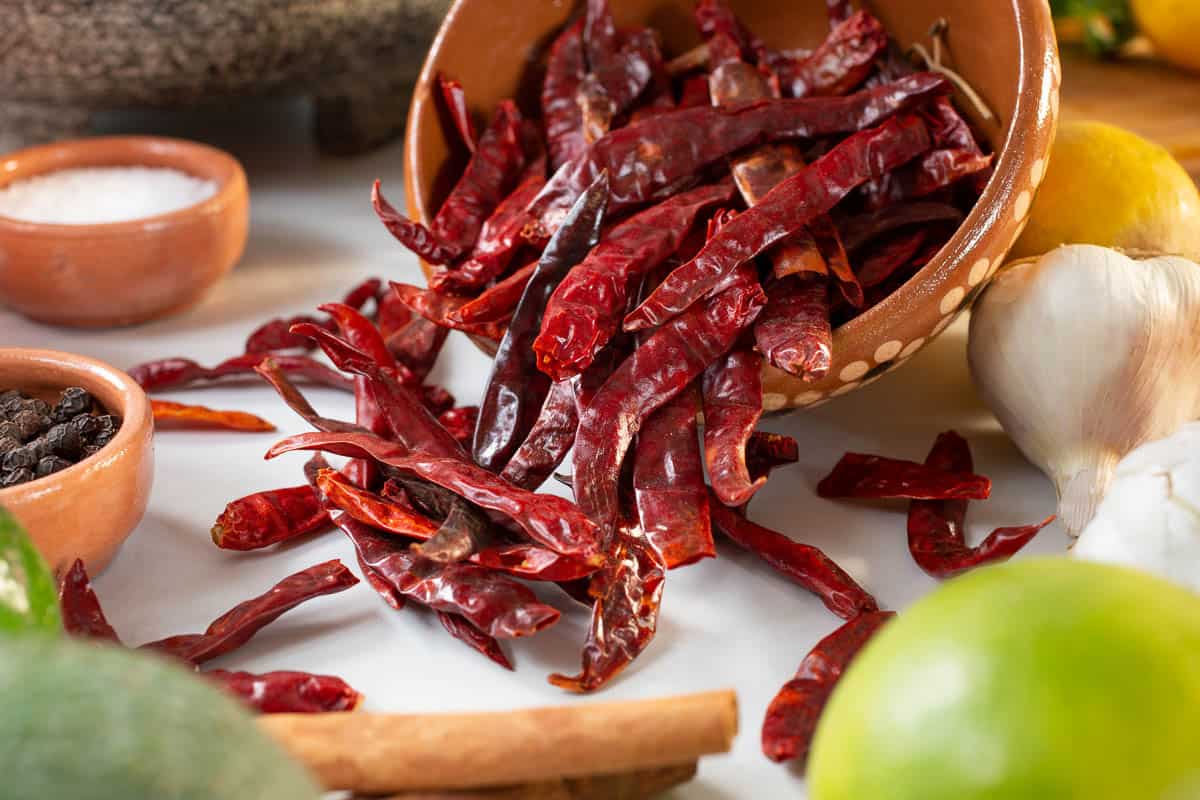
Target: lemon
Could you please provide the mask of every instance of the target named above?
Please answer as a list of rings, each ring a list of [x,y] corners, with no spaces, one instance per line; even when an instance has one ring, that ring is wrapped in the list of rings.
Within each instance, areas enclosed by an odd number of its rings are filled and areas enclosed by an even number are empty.
[[[1159,54],[1174,65],[1187,69],[1200,71],[1200,46],[1196,43],[1200,35],[1200,4],[1195,0],[1132,0],[1132,7],[1138,25],[1154,45]]]
[[[1071,121],[1060,126],[1041,185],[1032,206],[1027,227],[1009,255],[1014,259],[1041,255],[1062,244],[1086,244],[1183,255],[1194,260],[1200,258],[1200,192],[1186,171],[1165,149],[1117,126],[1091,121]]]
[[[819,721],[809,766],[811,800],[1197,800],[1200,790],[1200,595],[1132,569],[1047,557],[982,568],[946,584],[889,623],[848,668]]]

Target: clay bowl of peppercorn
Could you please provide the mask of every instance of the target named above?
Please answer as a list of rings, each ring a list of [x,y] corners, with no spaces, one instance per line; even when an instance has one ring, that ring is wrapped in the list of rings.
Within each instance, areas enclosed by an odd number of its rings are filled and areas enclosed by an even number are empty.
[[[1044,173],[1058,115],[1061,74],[1050,11],[1044,0],[990,0],[968,4],[952,0],[868,0],[856,4],[875,16],[912,70],[950,69],[955,75],[952,101],[993,163],[974,185],[970,203],[960,203],[961,217],[926,238],[933,246],[917,250],[908,263],[912,269],[868,298],[862,311],[833,318],[832,355],[825,377],[807,381],[769,365],[764,370],[764,409],[771,411],[815,405],[867,385],[911,358],[964,312],[1001,264],[1026,223],[1034,193]],[[439,75],[459,81],[479,127],[505,98],[514,98],[524,117],[539,119],[547,53],[566,24],[583,13],[583,3],[529,3],[524,0],[458,0],[447,16],[415,88],[405,142],[406,198],[410,217],[429,224],[453,188],[470,156],[441,90]],[[727,4],[771,52],[802,60],[832,34],[825,2],[806,0],[781,4],[772,0],[727,0]],[[693,14],[697,0],[610,0],[618,31],[649,27],[657,32],[663,57],[668,61],[693,51],[702,40]],[[676,103],[686,100],[685,74],[673,78]],[[820,147],[801,139],[810,166],[823,154]],[[766,265],[770,249],[758,257],[763,283],[771,295]],[[852,251],[850,266],[856,270],[863,266]],[[427,277],[436,270],[422,261]]]
[[[58,351],[0,348],[0,486],[0,504],[20,521],[54,570],[66,569],[77,558],[82,558],[91,574],[102,570],[144,515],[153,478],[152,417],[149,400],[139,386],[124,373],[100,361]]]

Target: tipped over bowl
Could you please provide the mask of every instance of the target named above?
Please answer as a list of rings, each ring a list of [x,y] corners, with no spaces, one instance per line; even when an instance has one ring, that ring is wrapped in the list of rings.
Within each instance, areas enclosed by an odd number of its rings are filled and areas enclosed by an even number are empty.
[[[965,6],[952,0],[877,0],[865,4],[902,46],[927,41],[930,25],[943,18],[948,24],[943,62],[961,74],[998,118],[991,123],[979,118],[959,94],[955,102],[995,154],[994,171],[979,199],[951,238],[915,275],[879,303],[834,330],[832,366],[823,380],[808,382],[767,365],[764,374],[764,408],[769,411],[814,405],[864,386],[908,360],[954,321],[998,268],[1025,226],[1035,190],[1043,175],[1058,116],[1061,75],[1050,12],[1044,0],[989,0]],[[437,76],[443,73],[462,82],[473,108],[481,117],[509,96],[532,115],[537,112],[540,84],[536,67],[551,39],[578,10],[570,3],[526,3],[521,0],[456,0],[436,38],[415,89],[405,144],[406,197],[411,217],[429,223],[464,163],[465,151],[440,113]],[[785,11],[769,0],[729,0],[730,7],[773,48],[800,48],[816,46],[829,32],[825,4],[817,0],[788,4]],[[692,18],[693,0],[612,0],[617,26],[651,26],[661,33],[665,56],[677,56],[700,42]]]

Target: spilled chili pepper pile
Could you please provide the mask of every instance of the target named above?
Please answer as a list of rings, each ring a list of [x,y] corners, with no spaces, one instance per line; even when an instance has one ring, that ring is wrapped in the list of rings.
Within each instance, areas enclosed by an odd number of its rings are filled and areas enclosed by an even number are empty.
[[[435,268],[428,288],[370,281],[316,315],[271,320],[252,333],[241,353],[211,368],[178,358],[144,364],[131,372],[150,391],[258,375],[315,431],[278,441],[267,456],[310,451],[305,483],[232,500],[211,529],[217,547],[251,551],[335,528],[352,544],[365,581],[392,610],[416,605],[436,614],[447,632],[497,664],[512,669],[503,641],[536,635],[562,616],[528,582],[551,583],[592,611],[577,675],[554,674],[549,681],[573,692],[598,690],[628,666],[654,638],[667,572],[717,555],[717,538],[745,549],[820,599],[846,625],[819,644],[771,706],[763,731],[765,753],[776,759],[803,757],[813,725],[842,669],[892,614],[824,553],[747,519],[747,505],[777,467],[798,461],[799,445],[787,436],[759,432],[764,361],[806,380],[820,380],[831,367],[833,328],[888,296],[936,253],[977,198],[992,164],[949,99],[950,85],[938,74],[917,71],[898,53],[877,18],[831,1],[831,33],[811,54],[783,53],[766,48],[719,0],[699,0],[695,16],[705,44],[668,62],[653,31],[617,29],[605,0],[588,0],[585,11],[556,37],[548,51],[539,122],[505,100],[478,133],[467,100],[469,88],[444,75],[437,86],[469,163],[427,228],[394,209],[375,183],[371,201],[380,220],[399,241]],[[944,433],[926,464],[849,453],[820,487],[822,497],[911,499],[908,542],[918,565],[938,578],[1013,554],[1041,527],[999,530],[977,549],[965,546],[962,529],[967,500],[987,498],[991,482],[975,473],[964,441]],[[494,342],[496,358],[480,405],[463,407],[427,378],[450,329]],[[301,381],[354,392],[354,422],[324,417],[303,397]],[[553,478],[570,484],[575,502],[536,490]],[[257,680],[233,672],[220,678],[236,692]],[[334,470],[323,454],[350,459]],[[570,476],[555,475],[570,454]],[[333,368],[310,354],[319,347]]]

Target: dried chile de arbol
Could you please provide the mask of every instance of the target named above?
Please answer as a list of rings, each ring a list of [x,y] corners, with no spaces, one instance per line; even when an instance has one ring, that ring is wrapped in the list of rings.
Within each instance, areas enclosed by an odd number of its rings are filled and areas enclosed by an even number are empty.
[[[702,168],[736,151],[763,141],[850,133],[872,127],[894,114],[913,108],[949,91],[947,80],[933,73],[919,73],[894,82],[843,97],[770,100],[732,109],[703,106],[668,112],[615,130],[593,143],[586,151],[558,169],[529,208],[536,232],[544,237],[556,230],[579,195],[605,170],[610,175],[610,214],[675,193],[683,185],[693,181]],[[920,149],[902,160],[907,161],[929,148],[927,140]],[[855,186],[882,171],[878,167],[856,182]]]
[[[297,538],[329,527],[331,523],[310,485],[302,485],[288,488],[262,491],[231,501],[217,519],[211,530],[213,542],[222,549],[237,550],[254,550]]]
[[[156,429],[193,428],[203,428],[250,432],[268,432],[276,430],[276,426],[266,420],[247,412],[228,410],[217,410],[203,406],[158,400],[151,400],[151,406]]]
[[[248,641],[260,630],[283,614],[310,599],[343,591],[358,583],[358,579],[339,561],[331,560],[296,573],[282,580],[264,594],[241,603],[215,620],[203,634],[185,634],[170,637],[141,646],[198,665],[239,648]]]
[[[455,312],[468,303],[467,298],[449,295],[433,290],[402,283],[392,282],[391,288],[401,302],[416,313],[442,327],[498,342],[503,338],[508,317],[482,323],[462,322]]]
[[[289,318],[274,318],[263,324],[248,336],[244,348],[246,353],[264,353],[291,349],[310,350],[315,346],[308,338],[291,333],[290,328],[296,323],[307,322],[330,326],[333,320],[321,320],[310,315],[300,315]],[[377,278],[370,278],[355,287],[343,298],[342,303],[360,310],[366,303],[377,295],[381,286],[381,281]]]
[[[240,671],[208,670],[200,674],[207,680],[221,687],[254,711],[262,713],[320,713],[353,711],[362,702],[362,695],[338,677],[293,671],[276,671],[258,674]]]
[[[819,275],[795,274],[768,284],[767,303],[754,325],[754,335],[757,348],[773,366],[808,381],[819,381],[828,374],[832,358],[832,332],[830,320],[830,303],[828,281]]]
[[[552,383],[539,414],[528,435],[501,472],[501,477],[516,486],[532,490],[540,487],[559,465],[573,444],[578,423],[578,408],[575,379]]]
[[[76,559],[69,570],[61,577],[58,597],[64,629],[69,635],[90,640],[111,642],[120,645],[120,639],[107,620],[92,586],[82,560]]]
[[[325,504],[335,506],[354,519],[378,529],[422,540],[430,538],[439,528],[438,522],[407,506],[391,501],[357,486],[338,471],[326,469],[319,472],[316,479],[317,488],[325,499]]]
[[[907,521],[909,550],[915,562],[928,574],[939,579],[948,578],[974,567],[1009,558],[1031,540],[1040,530],[1054,520],[1053,516],[1038,524],[998,528],[974,548],[965,544],[964,527],[968,500],[915,500],[910,503]],[[938,470],[969,473],[973,471],[973,461],[967,441],[953,431],[940,433],[925,461],[925,466]]]
[[[584,135],[581,109],[577,102],[578,90],[586,75],[587,67],[584,50],[583,33],[585,19],[581,17],[562,31],[550,48],[541,95],[542,116],[552,169],[556,169],[584,152],[587,146]]]
[[[466,303],[446,313],[445,318],[448,326],[488,324],[506,325],[516,308],[525,288],[537,267],[538,261],[534,260],[516,270]],[[497,327],[487,329],[487,337],[498,341],[503,335],[503,331]],[[472,332],[464,328],[464,332]]]
[[[874,70],[876,59],[888,46],[888,36],[879,20],[865,11],[858,11],[836,25],[825,40],[810,55],[797,59],[785,58],[776,60],[773,64],[783,85],[793,97],[841,95],[853,90],[862,84]]]
[[[147,392],[152,392],[183,388],[231,377],[244,377],[256,374],[254,369],[267,357],[273,358],[279,369],[293,379],[301,379],[315,384],[352,392],[354,380],[307,356],[283,354],[248,353],[228,359],[211,368],[204,367],[192,360],[184,358],[171,358],[143,363],[128,370],[129,375]]]
[[[629,218],[606,232],[599,244],[559,284],[546,304],[539,333],[532,346],[538,355],[537,367],[557,381],[582,372],[620,328],[620,321],[628,301],[629,291],[636,281],[657,267],[679,248],[700,213],[705,209],[732,200],[733,184],[725,180],[682,193]]]
[[[768,707],[762,727],[762,750],[767,757],[777,762],[806,758],[820,716],[834,688],[851,661],[866,644],[896,613],[888,611],[867,611],[851,619],[818,643],[803,660],[795,676],[781,688]]]
[[[704,419],[704,453],[713,493],[725,506],[743,506],[765,483],[765,478],[751,479],[746,462],[746,445],[762,413],[762,356],[746,345],[734,349],[708,366],[702,380]]]
[[[464,88],[458,80],[439,74],[437,80],[440,93],[446,109],[458,133],[461,140],[471,153],[475,152],[477,147],[475,126],[468,107]]]
[[[603,385],[581,416],[574,451],[574,492],[581,509],[608,535],[616,528],[618,508],[617,489],[621,464],[632,440],[646,419],[699,376],[710,363],[729,349],[752,322],[763,305],[763,293],[754,270],[746,264],[735,271],[736,282],[708,302],[699,304],[652,333]]]
[[[458,614],[438,610],[436,614],[444,629],[452,636],[501,666],[510,671],[514,669],[513,665],[496,638],[487,634],[475,627],[469,620]]]
[[[990,493],[991,482],[988,478],[968,472],[950,472],[914,462],[858,453],[846,453],[827,477],[819,481],[817,495],[826,498],[913,499],[938,500],[986,500]]]
[[[607,174],[601,173],[594,183],[580,196],[562,225],[547,245],[523,293],[494,358],[491,374],[482,399],[472,450],[475,462],[492,472],[502,469],[532,426],[549,387],[549,382],[537,368],[533,342],[539,331],[547,300],[569,271],[583,259],[599,239],[609,191]]]
[[[877,610],[877,601],[851,577],[818,548],[796,542],[784,535],[747,520],[736,511],[719,502],[713,502],[710,506],[714,526],[723,535],[745,549],[756,554],[774,569],[810,591],[820,599],[830,611],[845,619],[850,619],[862,612]]]
[[[862,183],[916,157],[929,148],[930,140],[927,128],[919,116],[909,115],[892,119],[875,128],[851,135],[807,168],[783,180],[757,204],[735,218],[712,238],[694,259],[673,271],[646,300],[625,319],[626,330],[638,330],[662,324],[693,304],[719,291],[732,270],[824,213]]]
[[[608,132],[614,117],[628,109],[634,100],[648,87],[662,65],[662,57],[656,36],[652,30],[643,29],[628,36],[621,47],[608,62],[598,66],[594,64],[579,86],[577,100],[580,105],[585,142],[591,143]]]

